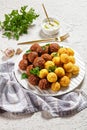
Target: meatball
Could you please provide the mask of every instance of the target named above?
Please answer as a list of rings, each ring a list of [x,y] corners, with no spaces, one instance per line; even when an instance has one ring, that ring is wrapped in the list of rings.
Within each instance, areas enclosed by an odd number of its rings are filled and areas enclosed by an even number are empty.
[[[29,65],[26,69],[26,73],[29,77],[31,75],[30,72],[31,69],[33,69],[33,65]]]
[[[57,52],[59,50],[60,46],[56,43],[53,43],[49,45],[49,47],[50,53],[55,52]]]
[[[41,69],[44,68],[45,60],[41,57],[36,57],[33,63],[34,67],[40,67]]]
[[[23,57],[23,59],[28,60],[28,54],[24,54]]]
[[[28,54],[28,58],[29,62],[31,62],[32,63],[37,56],[38,58],[38,53],[36,52],[31,52]]]
[[[49,51],[49,46],[42,46],[42,54],[48,53]]]
[[[50,88],[50,83],[46,80],[48,79],[41,79],[39,82],[38,86],[40,86],[38,87],[42,89],[46,89]]]
[[[35,86],[36,85],[38,85],[39,81],[39,77],[38,77],[34,75],[30,75],[28,79],[29,83]]]
[[[22,59],[19,63],[19,68],[22,70],[26,70],[26,69],[28,65],[28,61],[24,59]]]
[[[38,47],[39,47],[41,46],[37,43],[36,43],[34,44],[30,47],[31,52],[32,51],[36,51]]]
[[[49,51],[49,47],[47,46],[42,46],[38,47],[36,51],[37,51],[40,56],[43,54],[50,52]]]
[[[43,54],[41,57],[46,61],[51,61],[52,60],[52,56],[48,54]]]

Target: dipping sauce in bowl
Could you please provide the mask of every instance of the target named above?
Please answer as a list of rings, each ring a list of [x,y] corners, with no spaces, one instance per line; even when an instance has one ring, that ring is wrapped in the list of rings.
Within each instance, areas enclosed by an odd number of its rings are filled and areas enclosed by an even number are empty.
[[[49,18],[50,22],[50,24],[48,20],[49,19],[44,19],[41,26],[42,26],[42,30],[45,34],[50,35],[52,35],[57,34],[60,28],[60,23],[58,22],[59,21],[53,18]]]

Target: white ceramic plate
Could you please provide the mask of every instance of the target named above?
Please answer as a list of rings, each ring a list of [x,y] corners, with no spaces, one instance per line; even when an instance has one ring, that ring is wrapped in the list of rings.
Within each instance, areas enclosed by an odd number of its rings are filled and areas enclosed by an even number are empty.
[[[71,83],[70,81],[69,87],[68,87],[64,89],[59,89],[61,90],[57,92],[53,92],[53,91],[49,89],[50,90],[41,90],[38,86],[34,86],[30,84],[29,83],[27,80],[28,79],[21,79],[21,71],[20,73],[18,65],[20,61],[21,60],[23,55],[26,51],[26,50],[22,53],[21,54],[16,61],[15,65],[15,69],[14,70],[17,81],[26,89],[30,91],[35,93],[36,94],[44,96],[44,95],[47,96],[57,96],[65,94],[73,90],[78,87],[84,78],[85,72],[85,65],[82,59],[79,54],[75,51],[74,50],[75,54],[76,64],[80,67],[80,71],[78,75],[79,76],[77,76],[73,78],[71,78]],[[45,42],[44,44],[46,44]]]

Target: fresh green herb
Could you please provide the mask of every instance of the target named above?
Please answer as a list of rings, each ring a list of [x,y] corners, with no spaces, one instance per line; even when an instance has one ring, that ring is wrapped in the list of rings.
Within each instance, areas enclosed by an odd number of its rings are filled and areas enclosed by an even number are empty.
[[[49,43],[45,45],[47,46],[51,45],[49,44]]]
[[[26,73],[22,73],[21,78],[21,79],[25,79],[29,77],[28,76]]]
[[[38,67],[36,67],[30,70],[31,75],[32,74],[38,76],[39,74],[40,68]]]
[[[42,46],[42,50],[46,50],[46,46]]]
[[[53,57],[57,57],[58,55],[58,53],[57,52],[53,52]]]
[[[26,11],[26,8],[29,6],[25,6],[21,7],[20,12],[17,11],[19,10],[12,10],[10,14],[5,14],[5,20],[2,22],[0,22],[0,25],[3,31],[4,31],[3,35],[7,36],[9,39],[12,38],[16,39],[17,40],[18,40],[20,35],[25,34],[29,33],[28,32],[28,30],[29,26],[33,23],[33,19],[34,21],[39,15],[34,12],[36,11],[32,8],[31,7],[29,11]]]
[[[27,54],[31,52],[31,50],[27,50],[26,53]]]
[[[56,66],[51,66],[48,68],[48,72],[54,72],[56,68]]]
[[[46,47],[50,45],[51,44],[47,44],[41,47],[43,48],[41,49],[46,50]]]

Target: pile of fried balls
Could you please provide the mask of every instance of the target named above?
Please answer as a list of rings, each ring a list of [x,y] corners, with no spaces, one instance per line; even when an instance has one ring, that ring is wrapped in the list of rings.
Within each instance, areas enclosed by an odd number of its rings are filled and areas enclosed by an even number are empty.
[[[34,86],[38,86],[40,89],[45,90],[50,89],[55,92],[59,91],[62,88],[67,88],[69,86],[71,78],[76,76],[78,75],[80,70],[78,65],[76,65],[76,63],[73,49],[72,49],[68,47],[61,47],[58,43],[54,43],[46,44],[42,46],[37,43],[36,43],[32,45],[31,46],[29,49],[29,53],[28,51],[24,53],[21,60],[18,65],[20,70],[24,71],[27,74],[28,78],[28,82]]]

